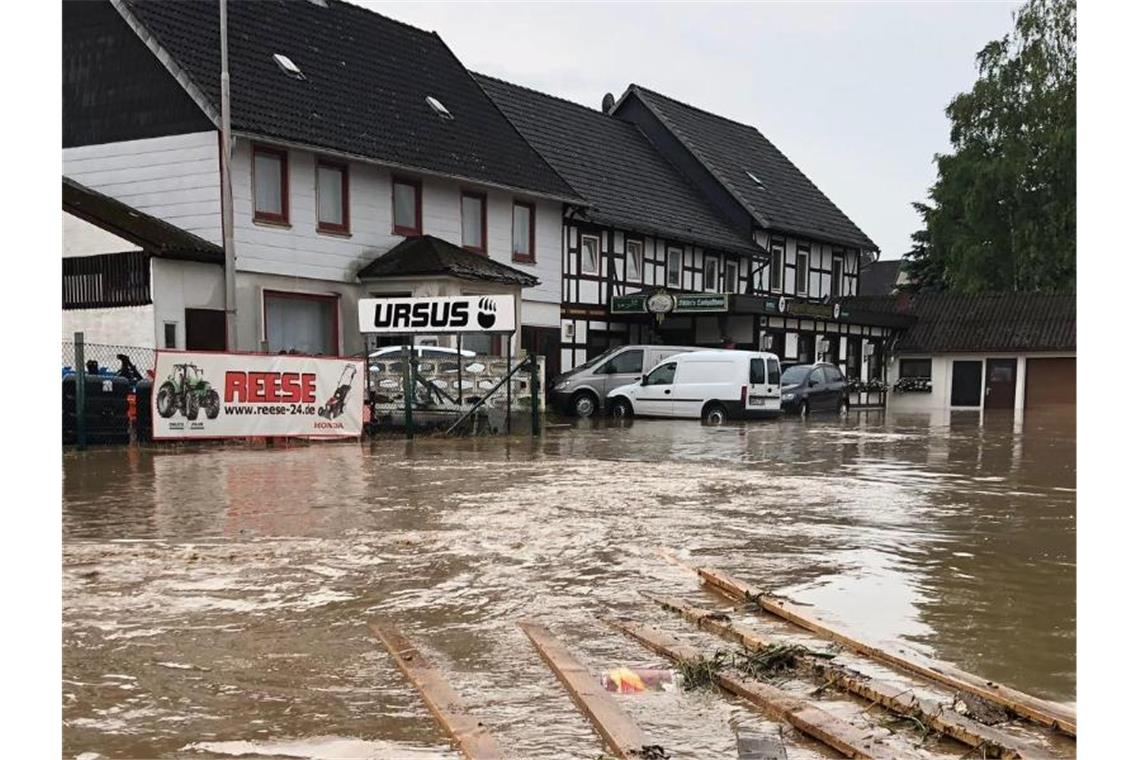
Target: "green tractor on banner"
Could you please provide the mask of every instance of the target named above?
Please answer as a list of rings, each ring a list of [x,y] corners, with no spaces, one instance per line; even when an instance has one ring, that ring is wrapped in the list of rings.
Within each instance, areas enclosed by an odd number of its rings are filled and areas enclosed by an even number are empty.
[[[218,416],[220,409],[220,398],[218,393],[204,377],[200,368],[193,364],[174,364],[171,375],[160,387],[156,396],[156,411],[163,418],[170,418],[178,411],[190,421],[197,419],[199,411],[204,410],[207,418],[213,420]]]

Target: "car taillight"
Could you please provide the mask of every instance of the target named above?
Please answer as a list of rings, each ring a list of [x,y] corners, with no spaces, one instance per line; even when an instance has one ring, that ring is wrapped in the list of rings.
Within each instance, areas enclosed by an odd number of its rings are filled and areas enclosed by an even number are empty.
[[[742,405],[743,406],[747,404],[747,398],[748,386],[742,385],[741,390],[740,396],[740,400]]]

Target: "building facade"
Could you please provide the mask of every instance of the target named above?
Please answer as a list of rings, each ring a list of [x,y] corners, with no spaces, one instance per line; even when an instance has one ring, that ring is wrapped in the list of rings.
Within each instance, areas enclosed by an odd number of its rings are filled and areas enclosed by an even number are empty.
[[[356,353],[366,348],[356,327],[357,300],[374,292],[357,277],[373,260],[407,239],[428,234],[533,275],[537,283],[522,293],[519,348],[539,330],[555,335],[560,323],[561,225],[563,205],[579,198],[517,133],[438,37],[345,3],[250,3],[232,5],[229,18],[233,140],[231,152],[238,323],[238,350],[292,350],[317,354]],[[117,0],[64,5],[64,172],[75,181],[218,245],[221,241],[217,8],[203,3],[142,3]],[[384,43],[383,56],[363,39]]]

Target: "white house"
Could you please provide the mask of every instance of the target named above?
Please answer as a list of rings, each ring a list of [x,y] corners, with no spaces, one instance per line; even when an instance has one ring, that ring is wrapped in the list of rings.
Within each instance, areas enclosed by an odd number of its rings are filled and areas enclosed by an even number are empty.
[[[430,235],[525,272],[539,283],[523,290],[517,348],[537,346],[539,330],[557,331],[560,321],[561,230],[564,205],[582,200],[520,136],[438,37],[347,3],[233,3],[228,7],[233,139],[231,149],[238,326],[237,350],[355,353],[364,349],[356,318],[356,301],[372,291],[356,277],[370,262],[411,236]],[[218,9],[210,3],[142,3],[114,1],[64,4],[64,173],[74,181],[220,246],[221,242]],[[185,347],[186,324],[176,319],[177,348]]]

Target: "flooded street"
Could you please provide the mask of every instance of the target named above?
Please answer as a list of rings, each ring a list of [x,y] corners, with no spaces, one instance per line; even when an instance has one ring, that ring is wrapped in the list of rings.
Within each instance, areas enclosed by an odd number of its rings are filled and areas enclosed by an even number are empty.
[[[721,603],[666,553],[694,565],[709,565],[812,607],[815,614],[872,640],[898,639],[919,652],[1039,696],[1064,702],[1075,701],[1076,438],[1073,412],[1018,421],[966,413],[947,420],[869,412],[842,419],[794,419],[711,428],[688,421],[637,421],[626,428],[590,422],[529,438],[383,440],[260,450],[238,447],[145,451],[123,448],[64,453],[64,637],[62,694],[65,757],[93,751],[109,757],[215,757],[420,758],[453,756],[444,736],[367,627],[369,621],[395,621],[444,672],[513,757],[596,757],[603,748],[515,624],[525,618],[543,623],[594,670],[662,661],[598,620],[620,614],[667,627],[711,647],[645,598],[641,592],[674,593],[710,607]],[[635,719],[678,757],[735,757],[735,735],[767,729],[758,713],[712,692],[671,692],[622,699]],[[821,756],[818,745],[790,744],[788,756]]]

